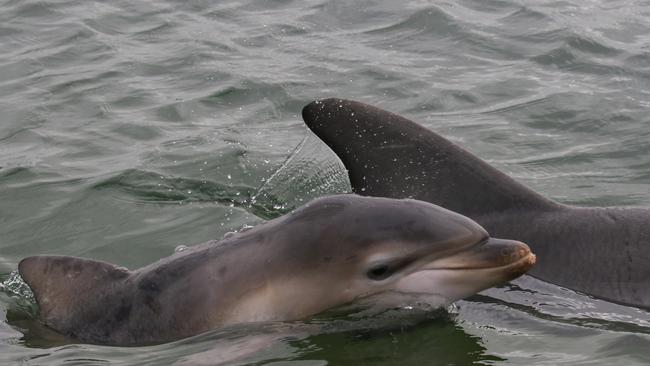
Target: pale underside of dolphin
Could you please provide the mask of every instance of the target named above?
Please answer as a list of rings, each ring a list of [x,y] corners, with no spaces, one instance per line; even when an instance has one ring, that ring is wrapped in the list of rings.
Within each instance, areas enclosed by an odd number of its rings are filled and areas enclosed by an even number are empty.
[[[438,307],[519,276],[533,265],[535,257],[524,243],[489,238],[486,231],[470,219],[427,202],[364,197],[355,195],[340,195],[317,199],[291,213],[246,231],[192,247],[133,272],[108,263],[74,257],[38,256],[26,258],[19,263],[19,272],[34,293],[39,306],[39,318],[48,326],[72,338],[85,342],[116,345],[148,344],[174,340],[235,323],[302,319],[336,306],[363,299],[381,302],[382,295],[413,294]]]
[[[338,99],[327,99],[313,102],[303,109],[303,119],[311,130],[335,152],[347,168],[353,191],[362,195],[419,199],[436,204],[471,218],[481,225],[493,236],[525,241],[538,256],[537,266],[529,273],[541,279],[585,293],[614,301],[642,307],[650,307],[650,208],[623,208],[577,207],[561,204],[546,198],[517,182],[464,149],[435,133],[403,117],[363,103]]]

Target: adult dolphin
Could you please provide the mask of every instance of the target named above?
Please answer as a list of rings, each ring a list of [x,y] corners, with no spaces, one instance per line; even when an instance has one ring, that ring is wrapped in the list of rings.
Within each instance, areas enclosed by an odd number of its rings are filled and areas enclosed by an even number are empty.
[[[302,319],[332,307],[364,298],[380,302],[382,294],[413,293],[436,307],[520,276],[534,264],[535,258],[526,245],[520,242],[488,238],[486,231],[470,219],[429,203],[420,201],[340,195],[317,199],[289,214],[219,241],[212,241],[185,250],[136,271],[130,271],[107,263],[73,257],[45,256],[28,257],[19,263],[19,272],[34,293],[40,309],[40,318],[48,326],[66,335],[85,342],[116,345],[129,345],[162,342],[189,336],[225,325],[244,322]]]
[[[538,256],[538,263],[530,274],[544,280],[602,298],[642,307],[650,307],[650,210],[642,208],[592,208],[568,206],[548,199],[517,182],[467,151],[435,133],[403,117],[363,103],[339,99],[327,99],[310,103],[302,110],[303,118],[309,128],[337,154],[347,168],[353,191],[363,195],[402,198],[407,197],[431,202],[474,219],[493,236],[525,241]]]

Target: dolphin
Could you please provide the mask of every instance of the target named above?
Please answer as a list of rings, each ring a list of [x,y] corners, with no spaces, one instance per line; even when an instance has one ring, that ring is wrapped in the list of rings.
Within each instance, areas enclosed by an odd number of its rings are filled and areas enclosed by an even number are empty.
[[[308,127],[337,154],[347,169],[353,192],[363,195],[397,198],[412,198],[433,203],[471,218],[484,227],[492,236],[520,240],[528,244],[538,257],[538,262],[530,274],[540,279],[607,300],[645,308],[650,307],[650,208],[577,207],[562,204],[544,197],[511,178],[447,139],[403,117],[363,103],[339,99],[326,99],[310,103],[302,111],[303,118]]]
[[[112,345],[135,345],[159,343],[186,337],[220,327],[240,323],[303,319],[328,309],[360,299],[381,299],[381,294],[396,293],[421,295],[434,306],[440,306],[520,276],[535,263],[535,255],[521,242],[490,238],[485,230],[470,219],[432,204],[420,201],[365,197],[347,194],[319,198],[283,216],[218,241],[211,241],[191,247],[133,272],[105,262],[66,256],[32,256],[19,262],[19,273],[33,291],[39,307],[39,318],[47,326],[69,337],[84,342]]]

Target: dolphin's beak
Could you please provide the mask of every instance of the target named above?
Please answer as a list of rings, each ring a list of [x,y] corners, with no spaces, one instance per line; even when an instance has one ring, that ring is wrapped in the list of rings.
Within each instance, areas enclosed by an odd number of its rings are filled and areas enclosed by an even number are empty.
[[[496,285],[507,282],[524,274],[534,265],[536,258],[527,245],[518,241],[490,238],[485,244],[472,247],[447,257],[436,259],[424,265],[415,272],[400,279],[395,286],[395,290],[408,293],[421,293],[439,296],[450,302],[460,299]]]
[[[482,245],[474,247],[451,256],[435,260],[426,265],[423,269],[432,270],[491,270],[503,276],[503,281],[505,282],[520,276],[529,270],[533,266],[536,261],[536,257],[527,245],[519,241],[491,238]]]

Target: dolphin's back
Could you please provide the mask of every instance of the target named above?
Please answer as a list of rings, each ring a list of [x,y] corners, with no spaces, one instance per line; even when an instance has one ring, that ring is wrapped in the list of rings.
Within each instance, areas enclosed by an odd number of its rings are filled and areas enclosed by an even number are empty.
[[[260,283],[264,278],[264,272],[257,271],[260,261],[264,259],[253,244],[257,242],[255,229],[242,235],[220,241],[211,241],[191,247],[137,270],[133,271],[104,262],[81,258],[64,256],[34,256],[23,259],[19,264],[20,275],[32,290],[39,306],[39,318],[46,325],[69,337],[92,343],[116,345],[142,345],[162,342],[193,335],[224,323],[223,312],[236,304],[239,297],[249,288],[247,282]],[[236,261],[240,257],[252,259],[245,262]]]

